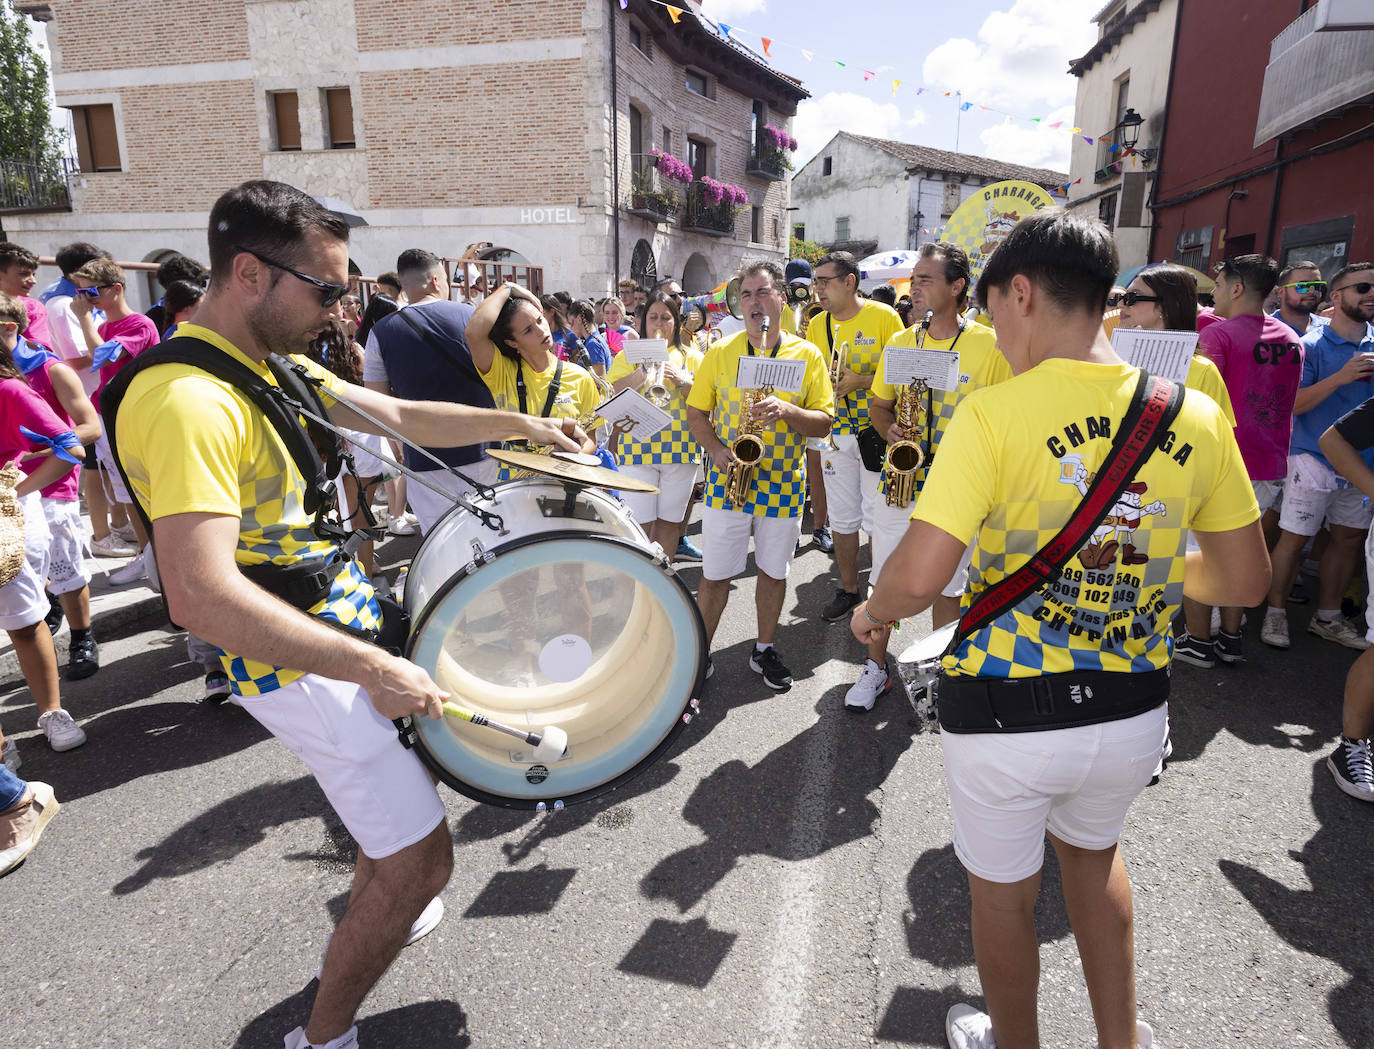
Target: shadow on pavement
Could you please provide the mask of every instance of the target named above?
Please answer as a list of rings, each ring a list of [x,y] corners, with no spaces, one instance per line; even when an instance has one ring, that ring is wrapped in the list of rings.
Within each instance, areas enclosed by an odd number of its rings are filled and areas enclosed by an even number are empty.
[[[357,1021],[359,1045],[383,1047],[387,1049],[467,1049],[471,1044],[465,1012],[457,1002],[445,1000],[418,1003],[389,1010]],[[313,979],[303,989],[264,1012],[246,1026],[234,1044],[233,1049],[281,1049],[285,1036],[297,1027],[305,1026],[319,984]]]
[[[876,1035],[877,1039],[921,1046],[946,1047],[945,1016],[951,1006],[960,1003],[966,1003],[980,1009],[986,1008],[981,996],[969,994],[955,983],[942,989],[902,987],[896,989],[880,1021]]]
[[[118,896],[136,892],[158,879],[180,877],[232,858],[264,840],[266,829],[296,820],[313,817],[332,818],[332,812],[312,775],[293,780],[266,784],[232,797],[205,811],[179,828],[157,845],[142,850],[134,857],[144,862],[142,867],[116,884],[112,891]]]
[[[1351,975],[1349,981],[1329,993],[1328,1010],[1333,1025],[1349,1047],[1374,1046],[1374,968],[1371,964],[1370,944],[1374,942],[1374,911],[1369,906],[1374,868],[1374,838],[1369,833],[1369,806],[1347,796],[1336,787],[1324,759],[1313,767],[1312,805],[1320,828],[1301,850],[1289,850],[1293,860],[1304,867],[1311,889],[1292,889],[1255,868],[1224,859],[1219,862],[1220,870],[1261,916],[1286,941],[1299,951],[1330,959]]]
[[[641,893],[647,898],[670,899],[682,913],[691,909],[746,856],[758,854],[791,861],[804,860],[872,834],[880,811],[868,795],[883,784],[896,761],[912,742],[912,725],[904,704],[890,703],[891,714],[881,713],[861,721],[844,712],[839,688],[829,690],[815,706],[820,719],[753,765],[737,760],[726,762],[700,782],[684,806],[683,818],[700,828],[707,840],[665,857],[641,880]],[[833,769],[825,794],[816,798],[818,812],[797,812],[796,799]],[[814,837],[794,832],[794,825],[816,824]]]

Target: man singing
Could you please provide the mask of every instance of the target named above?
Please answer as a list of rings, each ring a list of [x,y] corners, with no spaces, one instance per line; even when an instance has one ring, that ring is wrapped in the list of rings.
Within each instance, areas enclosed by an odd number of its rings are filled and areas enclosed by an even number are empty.
[[[697,597],[710,643],[728,599],[730,580],[744,570],[752,534],[758,571],[756,594],[758,636],[749,664],[773,690],[789,690],[793,677],[772,645],[786,590],[786,579],[799,536],[805,496],[804,459],[806,437],[822,437],[829,432],[835,402],[824,362],[814,345],[781,331],[780,319],[783,306],[783,271],[770,261],[748,264],[740,274],[740,297],[746,329],[715,343],[705,354],[688,398],[688,428],[710,458],[703,503],[703,576]],[[799,392],[780,391],[758,398],[746,420],[758,428],[763,450],[739,506],[726,501],[726,473],[735,457],[731,447],[743,424],[743,391],[737,384],[742,357],[804,361]]]

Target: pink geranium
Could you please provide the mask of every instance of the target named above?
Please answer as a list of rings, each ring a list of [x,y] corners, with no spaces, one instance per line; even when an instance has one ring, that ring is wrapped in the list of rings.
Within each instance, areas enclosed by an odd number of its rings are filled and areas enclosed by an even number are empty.
[[[660,174],[667,180],[689,185],[693,180],[693,174],[689,165],[672,155],[656,149],[651,151],[651,155]]]
[[[795,151],[798,147],[796,140],[783,128],[768,124],[763,129],[765,138],[771,148],[781,151]]]

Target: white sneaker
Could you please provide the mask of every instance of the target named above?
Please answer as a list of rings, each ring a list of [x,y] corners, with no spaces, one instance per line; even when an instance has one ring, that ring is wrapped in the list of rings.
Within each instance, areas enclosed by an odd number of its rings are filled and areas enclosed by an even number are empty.
[[[417,525],[410,520],[406,513],[399,517],[388,516],[388,524],[387,529],[388,533],[394,536],[408,536],[416,534],[418,530]]]
[[[127,542],[113,532],[104,537],[92,540],[90,547],[92,554],[97,557],[114,558],[125,558],[132,557],[139,552],[138,546]]]
[[[126,543],[137,547],[138,543],[137,534],[131,524],[126,525],[111,529],[112,534],[116,535]]]
[[[127,564],[107,573],[109,582],[113,585],[128,585],[148,578],[144,554],[140,552],[136,557],[132,558]]]
[[[358,1045],[357,1027],[353,1026],[342,1035],[325,1043],[317,1045],[308,1041],[305,1036],[303,1028],[298,1028],[289,1033],[284,1040],[284,1049],[357,1049]]]
[[[1290,645],[1289,629],[1286,613],[1282,610],[1277,610],[1276,614],[1267,613],[1261,627],[1260,638],[1264,644],[1281,649],[1288,649]]]
[[[22,763],[15,741],[10,738],[6,738],[0,750],[0,762],[12,773],[16,773]]]
[[[87,735],[66,710],[60,708],[42,714],[38,720],[37,725],[45,734],[52,750],[61,752],[77,748],[87,741]]]
[[[844,703],[847,710],[858,712],[866,712],[872,710],[878,697],[883,694],[890,688],[891,680],[886,668],[877,664],[873,659],[867,659],[864,665],[859,678],[846,694]]]
[[[990,1017],[966,1004],[961,1003],[950,1007],[946,1021],[946,1033],[948,1044],[952,1049],[996,1049],[996,1044],[993,1038]]]
[[[1352,649],[1363,651],[1370,647],[1370,642],[1340,614],[1330,620],[1322,620],[1315,617],[1309,622],[1308,632],[1324,639]]]
[[[435,896],[425,908],[413,924],[403,946],[410,946],[433,930],[443,918],[445,910],[442,898]]]

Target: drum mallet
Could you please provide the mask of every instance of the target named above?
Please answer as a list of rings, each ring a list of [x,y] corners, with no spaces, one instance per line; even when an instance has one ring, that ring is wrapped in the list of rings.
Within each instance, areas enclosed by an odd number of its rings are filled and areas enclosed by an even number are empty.
[[[530,733],[489,719],[482,715],[451,702],[446,702],[441,706],[444,714],[478,726],[486,726],[522,740],[534,748],[533,760],[541,762],[551,762],[562,758],[567,749],[568,737],[564,730],[555,726],[546,726],[542,733]]]

